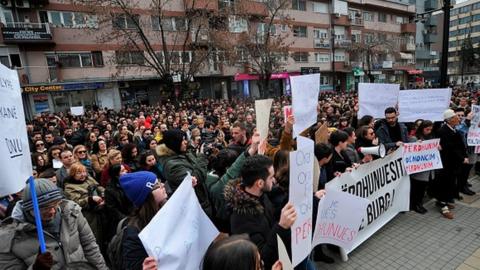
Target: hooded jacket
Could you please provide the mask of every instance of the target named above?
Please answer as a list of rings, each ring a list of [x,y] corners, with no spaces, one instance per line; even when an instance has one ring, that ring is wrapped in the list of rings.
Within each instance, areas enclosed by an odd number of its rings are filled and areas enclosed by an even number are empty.
[[[48,232],[44,232],[47,250],[52,254],[55,263],[51,270],[64,269],[108,269],[97,245],[93,234],[86,220],[82,214],[80,206],[71,201],[63,200],[60,205],[61,212],[60,239],[57,239]],[[25,221],[20,219],[11,218],[7,221],[4,221],[0,227],[0,269],[31,269],[38,253],[39,248],[36,228],[34,224]]]
[[[230,218],[231,234],[248,234],[252,242],[256,244],[259,250],[261,257],[264,261],[265,265],[265,269],[270,269],[274,262],[278,260],[278,252],[276,235],[278,234],[282,239],[287,247],[290,246],[290,230],[282,228],[274,217],[274,208],[267,195],[263,194],[260,198],[246,192],[244,188],[241,184],[241,180],[239,179],[227,184],[224,191],[225,199],[227,206],[231,213]]]

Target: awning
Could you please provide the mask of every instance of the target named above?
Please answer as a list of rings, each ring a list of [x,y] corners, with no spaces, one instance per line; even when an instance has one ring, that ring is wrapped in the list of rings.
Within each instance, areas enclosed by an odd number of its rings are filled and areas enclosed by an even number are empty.
[[[423,74],[423,70],[420,70],[417,69],[413,70],[407,70],[407,72],[410,76],[411,75]]]
[[[407,53],[405,53],[399,52],[401,60],[402,59],[411,60],[415,59],[414,58],[413,54]]]

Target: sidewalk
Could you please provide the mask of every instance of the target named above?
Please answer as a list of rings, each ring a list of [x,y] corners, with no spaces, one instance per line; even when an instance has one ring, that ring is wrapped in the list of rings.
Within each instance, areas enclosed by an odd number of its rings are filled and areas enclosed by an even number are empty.
[[[334,256],[337,263],[330,265],[322,263],[316,264],[319,270],[341,269],[348,270],[368,270],[411,269],[452,270],[456,269],[467,270],[480,270],[480,195],[470,196],[464,196],[464,201],[456,204],[456,209],[454,209],[455,219],[451,220],[442,217],[435,205],[433,199],[424,205],[430,211],[424,215],[411,212],[397,215],[396,217],[350,254],[348,262],[342,262],[338,256]],[[473,185],[472,190],[480,193],[480,178],[475,176],[468,181]]]

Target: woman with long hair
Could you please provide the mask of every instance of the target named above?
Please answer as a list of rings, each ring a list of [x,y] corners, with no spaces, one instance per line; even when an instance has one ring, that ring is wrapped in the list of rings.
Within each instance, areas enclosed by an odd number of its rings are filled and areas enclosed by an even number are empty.
[[[94,170],[98,177],[101,173],[104,167],[108,162],[108,155],[107,142],[103,139],[98,139],[94,144],[92,150],[91,160],[92,162],[92,166]]]
[[[136,145],[132,143],[131,143],[124,145],[124,146],[121,151],[122,159],[123,159],[123,163],[127,165],[131,170],[136,171],[137,169],[137,162],[138,154],[138,149]]]
[[[410,175],[411,184],[410,201],[410,209],[418,213],[423,214],[427,212],[423,205],[423,200],[425,193],[427,187],[429,183],[435,179],[435,170],[431,170],[423,172]],[[413,141],[419,141],[428,140],[433,138],[432,132],[433,128],[433,122],[427,120],[423,120],[420,124],[416,130],[415,135],[416,136],[409,138]]]
[[[49,169],[48,162],[46,159],[44,154],[42,153],[38,153],[38,152],[32,154],[32,162],[34,169],[38,172],[36,173],[40,174],[46,170],[48,167]]]
[[[88,173],[91,177],[96,178],[96,174],[93,168],[92,163],[92,162],[87,151],[87,148],[83,145],[78,145],[74,147],[73,152],[74,157],[77,162],[79,162],[87,168]]]
[[[157,157],[156,157],[155,153],[150,150],[148,150],[143,152],[140,156],[138,160],[138,166],[137,170],[145,171],[149,171],[155,174],[158,179],[162,179],[163,177],[160,167],[157,161]]]

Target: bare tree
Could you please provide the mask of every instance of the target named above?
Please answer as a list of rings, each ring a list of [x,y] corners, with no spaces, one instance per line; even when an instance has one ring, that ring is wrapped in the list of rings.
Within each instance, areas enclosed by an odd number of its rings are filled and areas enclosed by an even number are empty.
[[[90,11],[98,16],[99,20],[98,30],[94,33],[99,43],[116,44],[118,48],[112,61],[119,65],[126,64],[130,67],[134,66],[145,68],[154,72],[162,83],[166,91],[170,91],[179,86],[184,93],[189,89],[189,83],[193,80],[194,76],[208,68],[209,59],[217,50],[222,48],[221,41],[209,27],[210,20],[217,5],[216,1],[188,0],[183,1],[183,7],[186,15],[176,14],[172,10],[173,0],[153,0],[149,1],[129,0],[75,0],[76,4],[86,5]]]
[[[288,40],[289,35],[287,31],[281,31],[280,28],[289,29],[291,25],[291,21],[284,11],[290,7],[292,1],[286,0],[266,0],[253,6],[251,1],[240,0],[236,1],[233,13],[236,17],[248,23],[246,29],[235,42],[235,48],[238,56],[241,54],[247,71],[257,74],[259,77],[258,84],[260,91],[261,97],[267,97],[271,90],[271,75],[282,70],[288,55],[289,47],[293,42]],[[236,58],[236,62],[241,61],[240,56]]]

